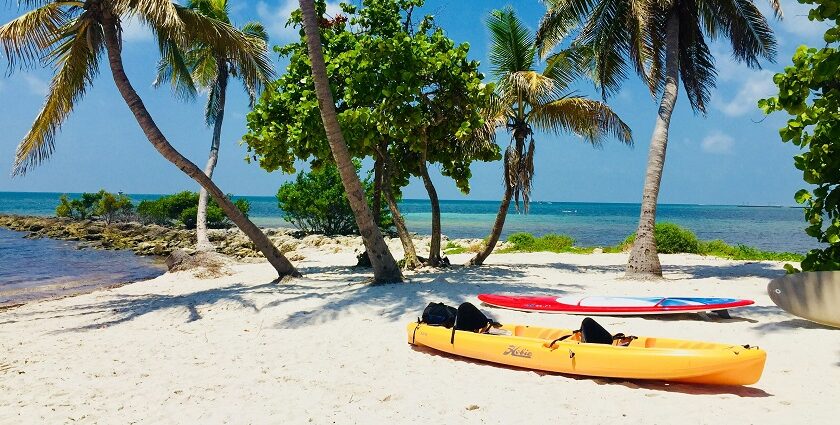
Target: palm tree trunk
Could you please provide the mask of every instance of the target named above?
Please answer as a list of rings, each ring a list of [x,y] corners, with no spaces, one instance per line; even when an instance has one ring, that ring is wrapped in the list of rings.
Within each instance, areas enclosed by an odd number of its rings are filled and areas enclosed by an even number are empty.
[[[225,213],[250,239],[258,250],[263,254],[276,270],[280,278],[289,276],[297,277],[302,275],[279,251],[263,233],[249,220],[242,213],[208,177],[204,172],[173,148],[157,126],[139,96],[133,88],[124,70],[121,55],[121,45],[117,31],[117,18],[105,7],[102,13],[102,22],[107,53],[113,79],[120,93],[148,139],[160,154],[205,188]]]
[[[322,51],[317,17],[313,0],[299,0],[303,17],[303,23],[319,107],[329,144],[341,176],[343,185],[355,217],[361,235],[373,267],[375,283],[402,282],[403,278],[399,268],[383,238],[377,223],[368,206],[360,181],[353,165],[337,119],[333,97],[331,93]]]
[[[521,160],[517,159],[515,164],[511,164],[511,161],[506,153],[504,160],[505,190],[497,216],[487,242],[482,251],[475,255],[467,264],[477,266],[481,265],[492,252],[500,237],[506,218],[514,192],[514,184],[511,178],[514,170],[516,170],[516,175],[520,175],[519,166]],[[525,139],[525,134],[515,130],[514,135],[516,142],[517,158],[521,158],[524,151]]]
[[[374,181],[372,205],[373,213],[377,219],[377,223],[380,227],[384,224],[380,220],[382,208],[382,176],[383,168],[382,161],[377,158],[374,164]]]
[[[218,61],[218,68],[217,83],[219,90],[218,108],[214,120],[214,125],[210,153],[204,171],[208,178],[212,179],[213,173],[218,160],[222,125],[224,117],[226,96],[226,90],[229,76],[226,64],[222,61]],[[208,191],[201,186],[199,194],[199,199],[197,211],[196,232],[197,241],[196,248],[199,250],[213,250],[214,248],[210,242],[207,233],[207,215]]]
[[[432,181],[429,176],[425,156],[424,154],[421,158],[419,166],[422,179],[430,200],[431,208],[431,230],[432,232],[430,246],[428,264],[432,266],[438,266],[441,258],[441,223],[439,199],[435,188]]]
[[[667,23],[666,58],[666,80],[654,130],[651,139],[639,222],[636,234],[636,238],[629,256],[626,272],[626,277],[645,279],[662,277],[662,273],[654,234],[658,197],[667,148],[669,125],[676,101],[678,92],[679,70],[678,54],[679,44],[679,18],[676,11],[672,11]]]
[[[394,167],[387,156],[387,150],[379,149],[378,154],[383,163],[383,195],[390,209],[393,221],[404,250],[404,269],[413,270],[421,265],[416,253],[416,249],[414,245],[412,237],[406,226],[393,193],[393,186],[390,171]],[[380,144],[381,147],[386,145]]]

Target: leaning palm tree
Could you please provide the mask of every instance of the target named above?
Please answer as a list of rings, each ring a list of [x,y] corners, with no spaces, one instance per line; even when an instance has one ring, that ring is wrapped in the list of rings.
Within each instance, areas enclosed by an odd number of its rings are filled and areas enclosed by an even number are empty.
[[[154,86],[169,83],[175,93],[187,99],[193,98],[197,92],[196,87],[208,93],[205,111],[205,122],[213,128],[210,151],[204,172],[211,180],[218,160],[222,126],[224,117],[227,89],[230,78],[240,79],[252,105],[263,88],[273,77],[273,68],[266,49],[268,37],[263,25],[258,22],[248,22],[239,30],[246,36],[252,38],[255,44],[261,44],[262,48],[250,55],[242,57],[226,57],[226,50],[216,51],[210,45],[198,42],[183,52],[179,48],[165,49],[158,66],[158,74]],[[190,0],[185,7],[197,13],[224,23],[230,24],[228,5],[228,0]],[[208,192],[204,187],[200,188],[196,225],[196,247],[200,250],[210,250],[214,249],[207,236],[207,216]]]
[[[498,242],[512,199],[518,209],[522,200],[522,211],[528,212],[534,169],[535,130],[553,133],[575,133],[597,147],[609,134],[626,144],[633,144],[630,128],[606,105],[600,102],[568,93],[569,84],[578,76],[570,61],[558,61],[548,66],[542,73],[536,70],[537,49],[534,44],[534,36],[522,23],[511,8],[492,12],[487,21],[491,36],[490,60],[493,74],[497,79],[497,101],[499,106],[491,119],[500,126],[504,125],[511,134],[511,142],[504,154],[504,193],[495,222],[488,240],[482,251],[470,260],[470,264],[481,265]]]
[[[681,78],[690,104],[695,112],[704,113],[716,78],[714,60],[706,40],[722,37],[730,40],[734,58],[752,68],[760,68],[759,57],[773,61],[776,51],[776,41],[766,19],[751,0],[546,0],[547,12],[540,25],[537,42],[543,55],[547,53],[575,29],[580,28],[572,43],[572,49],[581,52],[604,96],[616,92],[629,72],[635,72],[643,78],[654,96],[661,95],[660,107],[651,139],[639,222],[634,243],[629,258],[626,273],[629,278],[656,278],[662,275],[654,234],[657,203],[666,151],[670,120],[677,99],[678,83]],[[769,0],[777,17],[781,17],[780,0]]]
[[[18,146],[12,174],[21,175],[48,158],[54,151],[57,132],[95,79],[102,54],[106,54],[113,79],[119,91],[147,138],[161,155],[206,189],[223,211],[252,241],[257,249],[262,252],[281,277],[301,275],[295,268],[251,221],[247,219],[203,171],[173,148],[155,123],[124,71],[122,59],[122,19],[133,17],[151,28],[164,52],[177,48],[183,49],[198,43],[206,44],[232,58],[243,58],[256,55],[264,45],[227,24],[165,0],[96,0],[74,1],[20,0],[19,4],[33,9],[0,28],[0,42],[11,69],[31,67],[41,62],[52,65],[55,71],[45,103],[30,129]],[[257,73],[250,66],[248,73]]]
[[[354,167],[338,121],[333,97],[331,93],[321,46],[321,40],[318,22],[325,10],[316,10],[314,0],[299,0],[310,61],[320,112],[329,144],[339,171],[346,194],[352,209],[367,252],[374,270],[374,283],[398,282],[403,280],[402,274],[385,241],[374,217],[370,210],[358,176]],[[319,2],[319,7],[323,7],[323,3]]]

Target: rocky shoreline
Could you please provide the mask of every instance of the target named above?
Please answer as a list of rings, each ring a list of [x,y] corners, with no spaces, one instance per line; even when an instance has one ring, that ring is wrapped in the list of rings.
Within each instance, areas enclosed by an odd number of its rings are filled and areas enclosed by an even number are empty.
[[[133,222],[123,222],[107,224],[103,221],[77,220],[66,218],[0,214],[0,227],[16,231],[27,232],[26,238],[48,238],[73,241],[77,241],[79,249],[128,249],[139,255],[166,256],[179,249],[192,253],[196,240],[195,231],[185,229]],[[263,230],[279,250],[291,260],[296,261],[304,259],[311,250],[335,253],[350,251],[361,252],[363,245],[360,236],[303,235],[300,231],[290,228],[269,228]],[[208,235],[218,253],[241,259],[262,257],[247,237],[238,228],[210,230]],[[452,241],[455,245],[468,250],[482,240],[461,239]],[[429,237],[417,237],[414,242],[420,252],[427,251]],[[390,248],[401,252],[402,248],[398,238],[386,239]]]

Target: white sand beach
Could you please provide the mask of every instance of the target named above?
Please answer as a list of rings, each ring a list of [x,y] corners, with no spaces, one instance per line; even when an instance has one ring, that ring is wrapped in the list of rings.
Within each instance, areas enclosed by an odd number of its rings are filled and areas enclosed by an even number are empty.
[[[837,398],[840,393],[840,331],[790,316],[773,305],[764,291],[768,280],[783,273],[780,263],[730,261],[691,255],[661,255],[667,280],[659,282],[621,281],[626,254],[494,254],[485,268],[453,267],[445,271],[413,274],[408,284],[367,286],[351,252],[320,254],[298,263],[307,278],[275,284],[273,270],[267,263],[233,264],[230,275],[209,279],[196,278],[191,272],[168,273],[156,279],[63,299],[33,303],[0,312],[0,423],[226,423],[351,424],[406,423],[463,424],[590,423],[681,423],[704,424],[835,423]],[[611,332],[758,345],[769,353],[762,380],[750,387],[721,387],[580,377],[532,372],[438,354],[406,344],[405,324],[415,319],[429,301],[478,303],[475,295],[482,292],[743,297],[756,300],[756,305],[734,310],[732,320],[685,315],[662,318],[610,317],[598,319]],[[479,306],[500,321],[577,328],[581,316],[532,314]],[[468,255],[450,256],[459,263]]]

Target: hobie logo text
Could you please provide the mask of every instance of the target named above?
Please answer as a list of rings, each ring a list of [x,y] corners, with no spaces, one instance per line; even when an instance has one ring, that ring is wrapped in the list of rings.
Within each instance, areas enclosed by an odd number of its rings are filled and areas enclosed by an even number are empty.
[[[517,357],[530,358],[532,357],[532,352],[524,348],[518,346],[510,345],[503,353],[503,355],[508,355]]]

